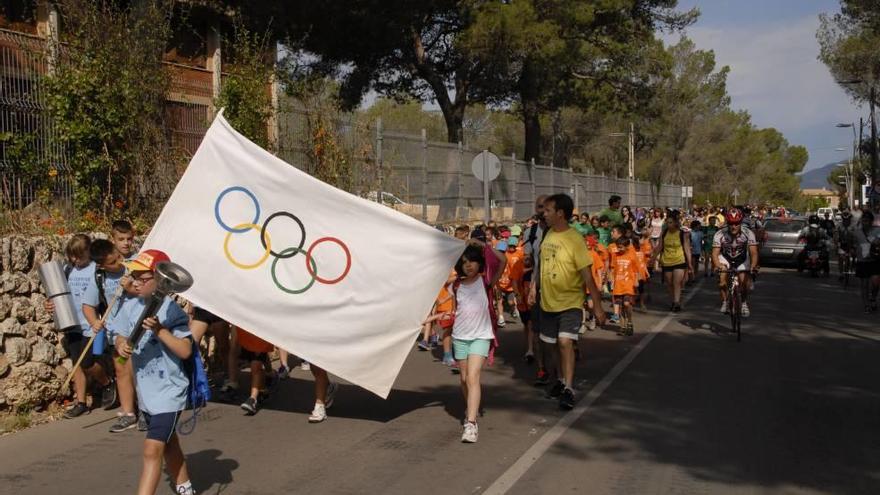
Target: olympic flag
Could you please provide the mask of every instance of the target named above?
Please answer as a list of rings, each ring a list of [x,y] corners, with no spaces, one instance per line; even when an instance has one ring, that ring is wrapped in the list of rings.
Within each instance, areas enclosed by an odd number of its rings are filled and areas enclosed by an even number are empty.
[[[429,314],[434,300],[465,244],[401,213],[330,186],[289,165],[236,132],[220,114],[212,124],[143,246],[162,250],[192,273],[195,282],[185,295],[193,304],[386,399],[424,318]]]

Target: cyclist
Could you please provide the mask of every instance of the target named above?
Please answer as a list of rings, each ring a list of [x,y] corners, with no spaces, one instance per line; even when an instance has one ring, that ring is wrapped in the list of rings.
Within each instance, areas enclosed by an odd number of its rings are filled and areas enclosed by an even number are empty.
[[[739,282],[742,302],[741,313],[742,317],[748,317],[750,312],[747,302],[749,284],[747,278],[751,271],[757,272],[759,268],[758,244],[754,234],[750,229],[742,225],[743,221],[743,212],[737,208],[731,208],[725,214],[726,225],[716,233],[713,240],[712,259],[713,265],[716,271],[720,271],[720,292],[722,303],[720,312],[725,313],[729,312],[728,302],[727,285],[729,273],[723,271],[731,271],[736,272]]]
[[[844,210],[841,214],[841,223],[834,229],[834,242],[837,247],[837,251],[839,259],[838,265],[840,273],[839,280],[843,280],[845,269],[850,269],[851,252],[853,231],[852,220],[852,215],[850,211]]]
[[[829,246],[830,238],[833,232],[827,232],[822,228],[820,218],[814,214],[808,218],[808,225],[800,231],[798,240],[805,246],[798,255],[797,262],[798,271],[800,272],[804,270],[808,253],[810,251],[818,251],[820,254],[820,261],[822,265],[822,270],[826,276],[830,270],[829,257]]]

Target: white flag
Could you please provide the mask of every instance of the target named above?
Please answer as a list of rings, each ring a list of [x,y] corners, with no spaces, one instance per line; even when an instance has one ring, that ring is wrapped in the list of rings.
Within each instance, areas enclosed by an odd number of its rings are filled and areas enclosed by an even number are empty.
[[[192,274],[196,283],[183,295],[196,305],[340,377],[386,398],[424,320],[465,244],[399,212],[332,187],[291,166],[237,133],[222,116],[216,117],[143,246],[162,250]]]

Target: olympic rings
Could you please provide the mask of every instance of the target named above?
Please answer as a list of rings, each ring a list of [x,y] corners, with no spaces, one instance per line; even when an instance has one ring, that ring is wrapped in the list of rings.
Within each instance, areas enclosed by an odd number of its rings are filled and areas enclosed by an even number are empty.
[[[231,192],[236,191],[243,192],[251,198],[255,206],[255,213],[254,218],[249,224],[255,224],[258,222],[261,212],[259,203],[255,195],[246,188],[239,186],[233,186],[226,189],[220,193],[215,202],[214,210],[215,214],[215,218],[220,226],[225,230],[231,233],[244,233],[251,229],[249,228],[240,229],[231,227],[224,223],[220,216],[220,204],[225,195]]]
[[[262,266],[271,255],[274,259],[271,265],[270,274],[273,282],[279,290],[289,294],[301,294],[311,289],[316,281],[326,285],[337,284],[347,277],[352,265],[352,257],[347,245],[336,237],[322,237],[311,243],[307,251],[303,250],[306,240],[306,230],[302,221],[295,215],[286,211],[279,211],[272,214],[260,225],[261,208],[257,197],[247,188],[240,186],[232,186],[223,190],[218,196],[215,202],[214,209],[215,218],[219,226],[227,232],[223,244],[224,255],[232,265],[240,269],[249,270]],[[237,191],[244,193],[253,201],[255,208],[255,217],[250,223],[241,223],[231,227],[224,222],[220,215],[220,204],[226,194]],[[316,247],[323,242],[330,242],[339,245],[344,251],[346,258],[345,268],[341,275],[334,279],[327,279],[319,277],[317,264],[312,254]],[[301,238],[298,246],[286,248],[277,253],[272,250],[271,238],[267,230],[268,224],[275,218],[280,216],[287,217],[296,222],[301,231]],[[259,231],[260,241],[264,251],[260,258],[255,262],[251,264],[242,263],[232,257],[229,248],[229,243],[233,234],[245,233],[251,230]],[[284,286],[278,279],[276,271],[279,260],[291,258],[301,252],[305,258],[306,269],[312,279],[301,289],[291,289]]]
[[[279,289],[290,294],[300,294],[305,292],[311,288],[317,279],[316,275],[311,275],[311,281],[301,289],[295,290],[286,288],[278,281],[276,273],[276,266],[279,260],[287,258],[299,253],[307,254],[300,248],[293,247],[283,250],[279,256],[276,256],[272,264],[271,270],[272,280]],[[310,274],[318,272],[315,260],[311,257],[307,257],[308,262],[311,264]],[[287,251],[292,251],[292,254],[288,255]]]
[[[342,248],[346,255],[346,267],[342,274],[338,278],[331,280],[323,279],[317,276],[316,270],[312,270],[308,263],[307,263],[306,267],[310,275],[320,282],[329,285],[336,284],[345,278],[351,267],[351,255],[347,246],[340,240],[334,237],[323,237],[313,242],[306,254],[307,260],[313,260],[312,253],[316,246],[322,242],[332,242],[337,244]]]
[[[267,260],[271,252],[271,240],[268,235],[266,236],[267,244],[265,251],[261,258],[255,263],[249,265],[241,263],[232,258],[228,246],[230,240],[233,233],[231,230],[226,236],[223,244],[225,256],[232,264],[239,268],[246,270],[257,268]],[[236,225],[235,229],[255,230],[260,230],[260,226],[250,223],[244,223],[242,224]]]
[[[292,219],[298,224],[301,230],[301,239],[299,245],[295,250],[287,249],[283,250],[280,254],[270,250],[270,253],[277,259],[284,259],[292,257],[301,252],[305,242],[306,234],[304,226],[300,219],[291,213],[284,211],[279,211],[269,216],[262,225],[260,240],[265,250],[267,247],[266,238],[267,234],[266,230],[269,223],[272,219],[278,216],[284,216]],[[288,252],[289,250],[291,254],[283,254]]]

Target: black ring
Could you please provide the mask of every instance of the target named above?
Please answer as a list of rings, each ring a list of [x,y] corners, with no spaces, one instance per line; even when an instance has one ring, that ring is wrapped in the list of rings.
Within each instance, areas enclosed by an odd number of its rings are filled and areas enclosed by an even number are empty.
[[[279,211],[269,216],[264,222],[261,228],[260,235],[261,244],[265,250],[267,248],[266,237],[266,229],[269,222],[274,218],[278,216],[285,216],[295,221],[300,227],[302,235],[300,243],[297,249],[292,251],[288,254],[282,254],[289,249],[283,250],[281,254],[270,250],[271,255],[278,259],[284,259],[291,258],[300,252],[302,252],[306,237],[305,229],[303,224],[297,216],[285,211]]]

